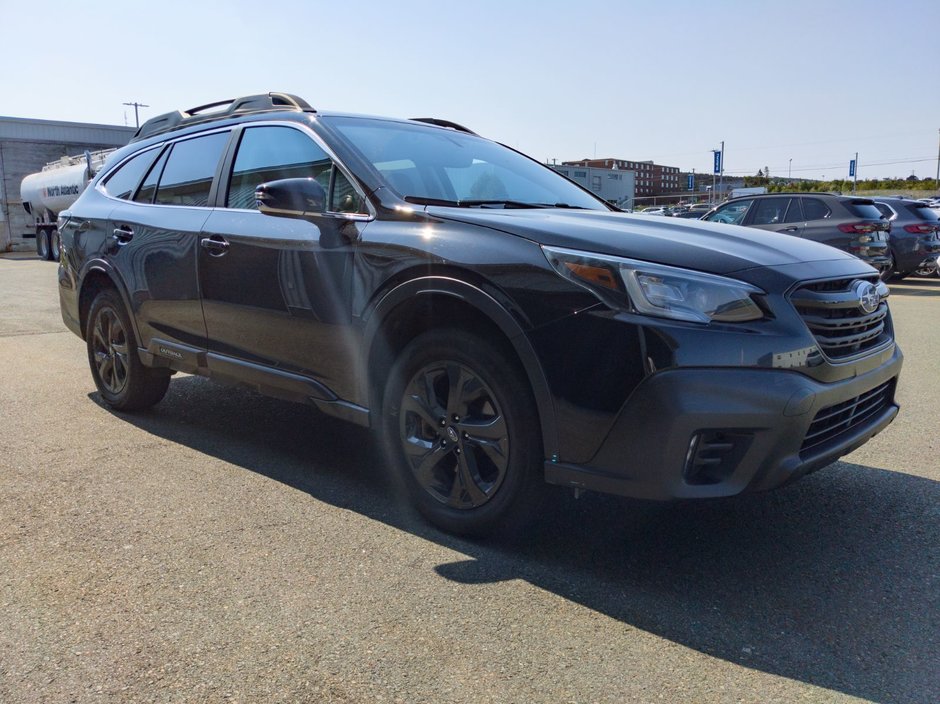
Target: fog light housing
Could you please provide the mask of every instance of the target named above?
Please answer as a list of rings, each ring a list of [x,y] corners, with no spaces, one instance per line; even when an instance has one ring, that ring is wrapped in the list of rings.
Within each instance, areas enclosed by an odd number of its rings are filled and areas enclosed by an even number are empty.
[[[753,431],[744,430],[706,429],[698,431],[692,435],[687,450],[683,476],[686,483],[692,485],[710,485],[717,484],[731,477],[745,455],[754,435]]]

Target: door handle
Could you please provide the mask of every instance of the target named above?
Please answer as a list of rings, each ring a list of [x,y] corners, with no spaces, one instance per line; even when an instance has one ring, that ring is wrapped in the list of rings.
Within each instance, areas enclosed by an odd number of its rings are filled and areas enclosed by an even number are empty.
[[[225,239],[215,234],[214,236],[200,239],[200,246],[204,249],[208,250],[210,255],[218,257],[226,254],[229,248],[229,244]]]
[[[113,238],[119,246],[129,243],[133,239],[134,233],[132,229],[129,226],[123,225],[113,229]]]
[[[800,229],[796,226],[793,226],[779,230],[779,232],[796,232]]]

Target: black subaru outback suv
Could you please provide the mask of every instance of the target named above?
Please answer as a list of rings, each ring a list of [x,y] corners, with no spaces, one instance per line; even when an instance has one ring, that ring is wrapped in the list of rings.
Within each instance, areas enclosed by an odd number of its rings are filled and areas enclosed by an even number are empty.
[[[757,240],[743,227],[625,215],[545,166],[455,124],[435,119],[400,120],[318,112],[295,96],[273,93],[162,115],[144,124],[130,145],[116,153],[61,221],[60,299],[64,323],[86,341],[92,376],[103,400],[120,411],[157,404],[175,371],[193,373],[307,404],[379,432],[392,469],[423,514],[445,530],[474,534],[519,527],[545,483],[654,499],[717,497],[781,486],[857,448],[890,423],[899,411],[893,397],[903,358],[895,343],[885,288],[876,271],[857,258],[827,246],[771,233]]]

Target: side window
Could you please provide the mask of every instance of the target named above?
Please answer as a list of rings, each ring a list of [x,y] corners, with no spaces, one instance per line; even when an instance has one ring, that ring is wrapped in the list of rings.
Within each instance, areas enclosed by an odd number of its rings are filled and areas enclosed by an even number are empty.
[[[164,150],[162,155],[151,168],[142,185],[135,196],[133,200],[137,202],[146,203],[152,203],[156,190],[157,184],[165,166],[170,150],[168,147]]]
[[[192,206],[207,206],[209,194],[218,163],[229,137],[229,132],[223,132],[178,142],[174,144],[159,182],[155,202],[161,204]]]
[[[128,199],[132,196],[144,174],[157,156],[159,149],[150,149],[133,157],[122,165],[109,176],[105,182],[104,189],[110,196],[122,199]]]
[[[889,220],[893,219],[897,214],[887,205],[883,203],[877,203],[877,201],[874,205],[884,218],[884,219]]]
[[[364,201],[343,173],[338,169],[334,168],[334,174],[332,195],[330,203],[329,210],[334,212],[351,213],[368,213]]]
[[[791,198],[784,222],[789,223],[803,222],[804,220],[799,198]]]
[[[289,178],[315,178],[329,194],[332,163],[328,155],[306,134],[289,127],[265,126],[244,129],[233,166],[226,202],[228,208],[256,209],[254,194],[257,186],[265,182]]]
[[[753,225],[776,224],[783,222],[789,199],[787,198],[773,197],[769,198],[759,199],[756,204],[752,223]]]
[[[742,221],[749,207],[753,201],[749,199],[742,201],[738,201],[721,206],[711,215],[707,219],[708,221],[721,223],[738,224]]]
[[[831,212],[824,202],[816,198],[803,198],[802,203],[805,220],[808,221],[824,219],[830,216]]]

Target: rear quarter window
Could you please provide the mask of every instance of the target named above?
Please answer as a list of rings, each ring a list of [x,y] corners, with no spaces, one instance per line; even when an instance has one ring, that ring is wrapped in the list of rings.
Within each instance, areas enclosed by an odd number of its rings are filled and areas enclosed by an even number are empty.
[[[125,162],[108,176],[104,184],[104,190],[110,196],[121,199],[130,199],[144,174],[153,162],[157,155],[159,150],[154,148],[136,155]]]
[[[831,215],[831,211],[827,205],[820,199],[816,198],[803,198],[802,202],[804,218],[807,221],[825,219]],[[876,217],[880,217],[879,213]]]
[[[936,222],[940,221],[940,216],[938,216],[937,212],[925,204],[921,205],[912,203],[905,206],[909,212],[916,218],[926,222]]]
[[[868,219],[881,219],[882,214],[872,201],[850,201],[845,204],[850,213],[858,217]]]

